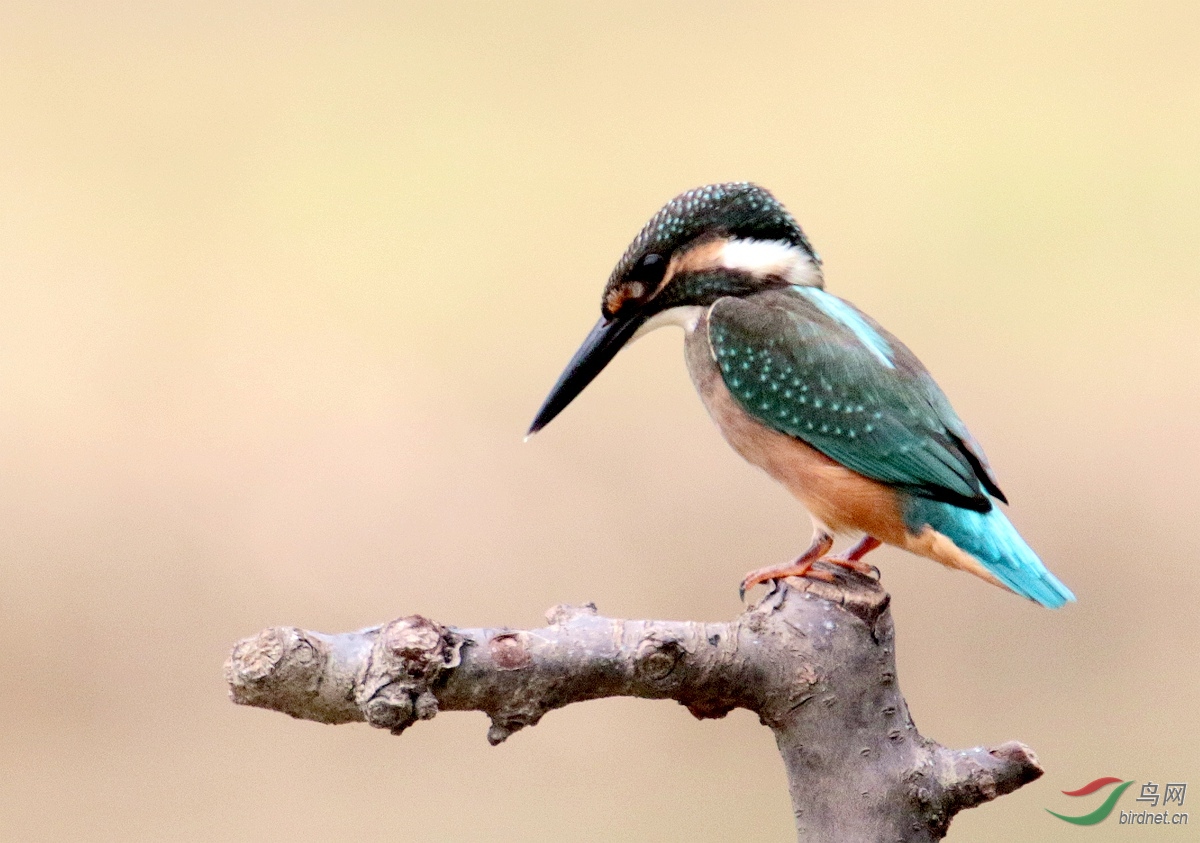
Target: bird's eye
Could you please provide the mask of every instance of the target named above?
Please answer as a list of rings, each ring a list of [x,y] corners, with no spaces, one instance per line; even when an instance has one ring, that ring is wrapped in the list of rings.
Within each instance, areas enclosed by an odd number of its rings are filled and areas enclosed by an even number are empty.
[[[641,281],[655,286],[662,278],[667,267],[667,262],[661,254],[655,253],[648,253],[640,258],[633,268],[628,276],[630,280]]]

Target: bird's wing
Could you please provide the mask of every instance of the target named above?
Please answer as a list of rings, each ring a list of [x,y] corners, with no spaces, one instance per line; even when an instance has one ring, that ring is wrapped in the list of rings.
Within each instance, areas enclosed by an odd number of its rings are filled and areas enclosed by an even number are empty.
[[[865,476],[925,497],[986,513],[992,506],[988,493],[1003,499],[982,453],[930,375],[905,346],[848,303],[817,288],[794,287],[746,298],[723,298],[710,307],[707,334],[726,387],[743,409],[767,426],[801,440],[837,462]]]

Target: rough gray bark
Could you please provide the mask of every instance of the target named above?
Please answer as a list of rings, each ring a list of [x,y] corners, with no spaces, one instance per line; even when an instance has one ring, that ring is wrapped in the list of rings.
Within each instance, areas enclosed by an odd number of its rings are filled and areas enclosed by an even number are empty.
[[[558,606],[547,613],[548,626],[533,630],[449,628],[416,615],[357,632],[330,635],[286,627],[270,628],[236,645],[225,667],[232,700],[326,723],[365,722],[398,734],[415,722],[447,710],[479,710],[492,717],[487,739],[495,745],[555,708],[586,700],[617,695],[680,701],[697,718],[718,718],[737,707],[751,709],[772,729],[785,764],[800,841],[928,841],[941,839],[956,812],[989,801],[1039,777],[1043,773],[1030,749],[1014,741],[989,749],[950,750],[918,734],[897,684],[888,594],[871,579],[830,569],[838,581],[790,580],[730,623],[611,620],[597,615],[595,607]]]

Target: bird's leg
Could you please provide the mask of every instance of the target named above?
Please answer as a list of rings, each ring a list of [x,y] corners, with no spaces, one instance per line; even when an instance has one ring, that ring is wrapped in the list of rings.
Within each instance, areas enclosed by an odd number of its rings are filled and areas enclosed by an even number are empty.
[[[761,568],[747,574],[740,585],[739,594],[742,599],[747,590],[755,585],[771,580],[776,580],[791,576],[809,576],[814,578],[833,581],[825,572],[815,572],[810,570],[814,562],[823,557],[833,545],[833,538],[828,532],[820,531],[815,534],[811,545],[806,551],[790,563]]]
[[[844,553],[830,557],[826,557],[823,561],[835,564],[866,576],[874,575],[878,577],[878,569],[860,560],[867,554],[882,545],[882,541],[872,536],[866,535],[855,545]]]

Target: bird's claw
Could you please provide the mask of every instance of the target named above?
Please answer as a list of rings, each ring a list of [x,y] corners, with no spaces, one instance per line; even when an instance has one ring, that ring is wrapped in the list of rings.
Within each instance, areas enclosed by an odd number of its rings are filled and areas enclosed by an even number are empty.
[[[835,565],[863,576],[872,578],[878,582],[881,578],[881,574],[878,568],[871,564],[863,562],[857,558],[845,556],[837,556],[823,559],[822,561]]]
[[[739,586],[739,600],[744,601],[746,591],[756,585],[769,582],[773,584],[775,588],[780,588],[785,578],[792,577],[797,577],[817,580],[830,583],[836,582],[836,576],[831,572],[813,568],[814,562],[827,560],[814,560],[798,565],[790,564],[759,569],[748,574],[743,579]]]
[[[823,558],[824,554],[829,552],[833,544],[832,535],[820,531],[815,536],[812,544],[805,553],[788,563],[775,565],[757,569],[747,574],[743,579],[739,588],[739,599],[744,602],[745,592],[752,586],[769,581],[778,582],[787,577],[806,577],[831,582],[835,581],[833,575],[824,571],[813,571],[812,567],[815,562]]]

